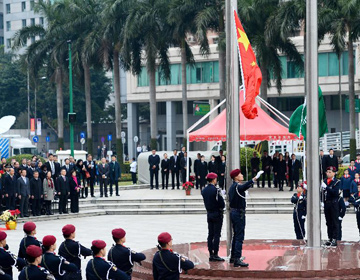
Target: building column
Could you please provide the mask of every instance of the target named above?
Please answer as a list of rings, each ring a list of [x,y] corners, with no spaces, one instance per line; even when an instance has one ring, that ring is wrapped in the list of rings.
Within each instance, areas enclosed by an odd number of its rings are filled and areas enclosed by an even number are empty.
[[[218,104],[218,100],[212,99],[209,100],[210,107],[210,111],[214,109]],[[216,141],[208,141],[207,144],[207,150],[210,150],[216,143]],[[209,122],[210,122],[218,116],[218,115],[217,111],[213,112],[209,117]]]
[[[128,129],[127,138],[128,146],[129,158],[133,158],[134,156],[136,159],[136,154],[135,150],[137,146],[137,144],[140,143],[139,130],[139,123],[138,108],[138,104],[136,103],[127,103],[127,115]],[[134,139],[135,135],[139,137],[139,142],[134,144]]]
[[[166,143],[166,150],[172,150],[176,148],[176,115],[175,102],[171,101],[167,101],[166,104],[166,133],[167,131],[166,138],[167,138]]]

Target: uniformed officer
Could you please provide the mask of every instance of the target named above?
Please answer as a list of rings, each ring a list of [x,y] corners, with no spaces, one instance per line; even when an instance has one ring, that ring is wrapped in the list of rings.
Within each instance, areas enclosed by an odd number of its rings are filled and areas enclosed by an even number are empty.
[[[339,218],[338,216],[339,224],[339,231],[337,240],[340,241],[342,240],[342,222],[344,217],[346,213],[346,209],[347,209],[344,198],[340,195],[339,196],[338,202],[339,208]]]
[[[327,177],[322,183],[321,187],[324,192],[324,209],[326,221],[328,237],[330,239],[323,245],[328,246],[332,246],[337,247],[337,242],[339,230],[339,201],[338,203],[339,196],[339,192],[341,183],[335,176],[336,168],[332,166],[329,166],[326,173]]]
[[[20,270],[26,265],[26,263],[24,259],[20,258],[18,258],[8,250],[7,242],[6,241],[7,235],[4,231],[0,231],[0,270],[3,272],[0,272],[0,280],[4,279],[8,276],[9,276],[11,280],[13,275],[12,271],[12,267],[15,266]]]
[[[231,211],[230,213],[231,221],[233,225],[233,231],[232,248],[230,262],[234,262],[234,267],[246,267],[250,264],[243,262],[242,254],[242,250],[243,242],[245,235],[245,226],[246,218],[245,220],[246,206],[246,191],[253,186],[254,182],[260,177],[263,171],[258,172],[258,175],[251,180],[242,185],[243,178],[240,169],[235,169],[230,172],[230,176],[233,180],[233,184],[231,186],[229,190],[229,199]]]
[[[38,241],[35,236],[36,234],[36,227],[35,223],[31,222],[26,222],[23,226],[23,231],[24,231],[26,235],[22,240],[20,243],[18,255],[18,257],[22,258],[26,258],[26,248],[31,245],[35,245],[36,246],[41,247],[41,242]]]
[[[72,272],[77,273],[78,269],[75,264],[70,263],[62,257],[55,254],[56,246],[56,237],[52,235],[47,235],[42,239],[44,253],[42,257],[41,266],[45,268],[58,280],[63,280],[65,275]]]
[[[354,205],[355,209],[356,215],[357,226],[359,231],[359,237],[360,235],[360,185],[358,185],[358,190],[354,195],[350,197],[349,202],[350,202]]]
[[[106,243],[101,240],[93,240],[91,249],[93,253],[94,258],[88,262],[86,269],[86,280],[103,280],[107,279],[118,280],[126,280],[130,279],[128,275],[122,271],[117,268],[113,263],[105,260],[104,258],[106,255]]]
[[[305,238],[305,222],[307,211],[307,204],[306,195],[304,187],[304,184],[299,184],[297,187],[297,192],[292,196],[291,201],[294,204],[293,217],[294,228],[296,236],[296,239],[301,240]]]
[[[24,268],[21,272],[19,276],[19,280],[55,280],[55,277],[49,273],[46,269],[40,266],[40,265],[42,258],[42,249],[39,247],[35,245],[31,245],[26,248],[26,258],[29,264],[29,265]]]
[[[158,241],[159,245],[158,247],[159,251],[155,253],[153,260],[153,274],[154,280],[159,280],[163,279],[170,280],[179,280],[183,269],[186,271],[194,268],[194,263],[187,258],[178,254],[174,253],[172,250],[172,238],[170,234],[166,232],[162,232],[158,237]]]
[[[62,232],[65,239],[65,241],[60,245],[59,250],[59,255],[63,257],[68,261],[76,265],[78,269],[77,276],[72,278],[77,279],[82,279],[81,272],[81,256],[84,256],[86,259],[86,256],[91,256],[93,252],[89,249],[83,246],[78,242],[74,240],[75,238],[75,226],[70,224],[67,224],[69,225],[65,225],[62,229]]]
[[[224,261],[224,259],[218,256],[222,225],[223,223],[223,212],[225,205],[221,190],[220,188],[216,186],[217,182],[217,173],[209,173],[206,178],[208,183],[208,185],[202,190],[202,194],[206,210],[207,210],[208,234],[208,248],[210,256],[208,261]]]
[[[146,259],[145,254],[135,252],[129,248],[124,246],[124,244],[126,241],[126,231],[121,228],[116,229],[112,230],[112,235],[115,245],[109,250],[108,255],[108,260],[114,263],[117,267],[119,269],[124,272],[131,277],[133,267],[135,262],[142,263],[140,262]]]

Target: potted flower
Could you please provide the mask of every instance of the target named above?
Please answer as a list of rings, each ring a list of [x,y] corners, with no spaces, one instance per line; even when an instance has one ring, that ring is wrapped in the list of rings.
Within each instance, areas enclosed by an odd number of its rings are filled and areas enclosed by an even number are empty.
[[[4,221],[8,230],[15,230],[17,225],[17,221],[16,223],[19,213],[20,215],[20,211],[17,209],[15,210],[8,210],[4,211],[0,217],[0,220]]]
[[[195,177],[193,176],[189,176],[189,181],[186,182],[182,185],[184,190],[186,191],[186,195],[190,195],[191,194],[191,190],[194,186],[194,184],[192,183],[195,179]]]

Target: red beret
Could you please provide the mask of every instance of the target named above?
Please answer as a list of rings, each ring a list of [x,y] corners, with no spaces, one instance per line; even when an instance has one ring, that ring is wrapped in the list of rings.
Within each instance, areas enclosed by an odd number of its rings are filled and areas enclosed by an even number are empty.
[[[171,235],[167,232],[165,232],[161,233],[158,237],[158,242],[161,243],[165,243],[165,244],[170,242],[172,239]]]
[[[125,237],[126,233],[125,230],[121,229],[123,228],[119,228],[117,229],[113,229],[112,231],[112,235],[114,238],[121,239],[124,237]]]
[[[43,238],[42,242],[44,246],[48,247],[55,244],[56,242],[56,237],[52,235],[48,235]]]
[[[336,172],[336,168],[334,166],[331,166],[327,167],[327,171],[328,170],[335,172]]]
[[[208,174],[206,178],[209,179],[216,179],[218,177],[216,173],[211,172],[211,173]]]
[[[33,245],[29,245],[26,249],[26,254],[34,258],[36,258],[42,255],[42,249],[40,247]]]
[[[5,240],[7,238],[7,234],[3,231],[0,231],[0,241]]]
[[[23,230],[26,232],[31,232],[36,229],[36,227],[35,223],[31,222],[26,222],[23,226]]]
[[[230,177],[233,179],[241,173],[241,170],[239,169],[235,169],[230,172]]]
[[[62,229],[62,231],[64,235],[69,235],[75,232],[75,226],[71,224],[69,224],[65,225]]]
[[[106,243],[104,241],[100,240],[96,240],[92,241],[92,246],[93,246],[99,249],[102,249],[106,247]]]

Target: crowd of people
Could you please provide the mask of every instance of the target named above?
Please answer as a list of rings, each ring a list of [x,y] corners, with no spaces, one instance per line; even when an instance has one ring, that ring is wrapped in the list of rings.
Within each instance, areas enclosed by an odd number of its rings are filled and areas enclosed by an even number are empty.
[[[68,202],[70,199],[70,213],[79,213],[79,199],[86,199],[88,196],[95,197],[94,189],[94,185],[98,182],[100,186],[100,197],[112,195],[120,196],[118,183],[121,176],[120,166],[116,159],[116,156],[112,156],[109,162],[103,157],[99,163],[93,160],[91,155],[89,154],[86,161],[80,159],[76,161],[72,156],[64,160],[64,164],[61,166],[56,155],[49,154],[47,162],[43,164],[35,155],[31,160],[22,159],[21,164],[13,159],[8,165],[3,157],[0,173],[1,175],[0,184],[0,209],[20,210],[20,218],[24,217],[46,215],[54,215],[54,202],[57,201],[59,214],[68,214]],[[136,181],[136,165],[135,167],[135,179],[133,175],[133,180]]]
[[[75,241],[76,235],[76,227],[70,223],[62,227],[62,236],[64,240],[58,248],[57,238],[52,235],[47,235],[43,237],[42,242],[36,239],[36,224],[32,222],[28,222],[23,225],[23,229],[25,236],[20,242],[17,256],[10,251],[6,241],[7,235],[5,231],[0,231],[0,280],[9,280],[13,279],[13,267],[16,267],[20,272],[18,280],[64,280],[68,279],[77,280],[82,280],[81,259],[83,257],[94,256],[88,262],[86,268],[86,280],[108,279],[119,280],[127,280],[131,279],[134,263],[140,263],[146,259],[145,255],[130,249],[124,245],[126,241],[126,233],[124,229],[120,228],[113,229],[111,234],[115,244],[106,253],[106,243],[102,240],[96,240],[92,241],[92,247],[88,248]],[[188,270],[194,268],[194,263],[189,260],[185,257],[172,252],[172,238],[169,233],[165,232],[158,235],[158,252],[155,253],[153,260],[153,276],[155,280],[168,279],[179,279],[179,275],[182,270]]]

